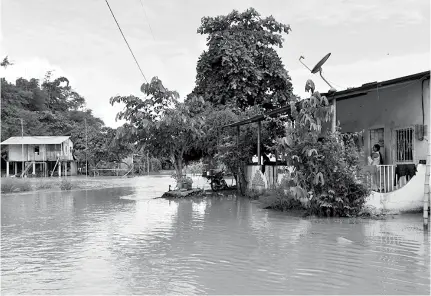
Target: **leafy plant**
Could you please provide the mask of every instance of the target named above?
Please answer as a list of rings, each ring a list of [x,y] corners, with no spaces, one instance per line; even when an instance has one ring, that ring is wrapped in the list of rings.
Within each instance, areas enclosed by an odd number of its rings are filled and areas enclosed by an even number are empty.
[[[354,137],[342,136],[338,129],[334,132],[322,132],[322,125],[330,120],[332,111],[327,99],[311,87],[312,96],[308,99],[291,103],[291,110],[292,122],[286,128],[286,136],[278,142],[279,153],[285,153],[288,165],[295,167],[288,177],[288,190],[285,198],[289,200],[293,198],[298,199],[305,198],[309,199],[309,209],[312,214],[343,216],[356,215],[361,209],[369,192],[368,188],[361,182],[360,161],[361,153],[354,141]],[[310,80],[306,85],[311,85]]]

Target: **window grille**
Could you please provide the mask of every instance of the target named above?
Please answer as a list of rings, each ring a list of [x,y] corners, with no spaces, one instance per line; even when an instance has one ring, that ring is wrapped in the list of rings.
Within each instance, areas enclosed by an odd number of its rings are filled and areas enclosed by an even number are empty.
[[[414,160],[414,128],[410,127],[408,128],[399,129],[395,130],[396,146],[396,162],[400,163],[413,162]]]

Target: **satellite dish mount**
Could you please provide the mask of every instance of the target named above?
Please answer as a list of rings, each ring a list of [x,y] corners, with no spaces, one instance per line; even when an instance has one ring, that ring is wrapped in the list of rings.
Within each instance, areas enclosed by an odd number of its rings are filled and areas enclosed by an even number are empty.
[[[330,86],[331,90],[332,91],[336,91],[334,87],[323,77],[322,72],[322,68],[323,64],[327,61],[331,54],[332,53],[329,53],[323,57],[314,67],[315,68],[311,69],[307,66],[300,60],[305,59],[302,55],[299,59],[299,60],[312,74],[316,74],[318,72],[323,80]]]

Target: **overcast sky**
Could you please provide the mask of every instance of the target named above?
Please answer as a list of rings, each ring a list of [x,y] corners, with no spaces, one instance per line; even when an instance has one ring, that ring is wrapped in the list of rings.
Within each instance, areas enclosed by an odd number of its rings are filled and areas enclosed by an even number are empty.
[[[198,57],[205,48],[205,37],[195,33],[203,16],[215,16],[228,13],[235,9],[242,11],[252,6],[263,16],[273,15],[277,20],[291,26],[292,30],[285,38],[284,48],[280,49],[279,53],[292,79],[295,93],[304,97],[304,82],[309,78],[313,79],[319,91],[326,92],[329,88],[317,75],[313,75],[299,63],[298,58],[303,54],[306,64],[311,67],[329,52],[333,53],[324,67],[324,75],[338,90],[361,85],[368,82],[385,80],[416,73],[430,69],[430,0],[276,0],[272,1],[220,0],[108,0],[148,80],[155,76],[161,78],[167,88],[177,90],[183,98],[192,90],[195,80],[195,70]],[[109,126],[117,126],[115,115],[119,107],[109,106],[109,97],[116,95],[140,95],[139,88],[144,81],[112,17],[104,0],[1,0],[1,57],[8,55],[15,65],[2,72],[2,76],[12,82],[18,77],[31,77],[42,78],[47,70],[55,70],[54,74],[69,77],[72,87],[86,98],[88,107]]]

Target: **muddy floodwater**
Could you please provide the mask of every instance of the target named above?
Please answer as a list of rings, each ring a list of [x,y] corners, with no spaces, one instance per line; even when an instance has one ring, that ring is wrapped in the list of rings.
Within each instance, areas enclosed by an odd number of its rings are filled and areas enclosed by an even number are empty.
[[[233,196],[210,196],[200,199],[173,201],[153,198],[161,195],[173,181],[168,177],[151,176],[122,180],[111,179],[108,183],[123,187],[60,192],[44,192],[1,196],[1,294],[88,294],[343,294],[430,294],[430,249],[429,238],[422,230],[421,215],[405,215],[386,220],[325,219],[305,219],[262,209],[254,202]]]

